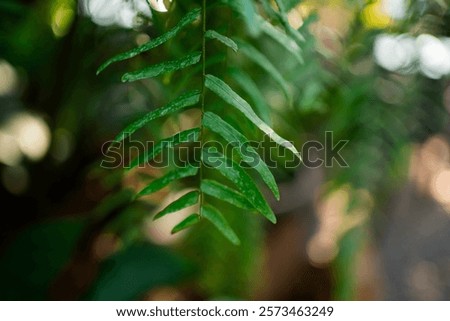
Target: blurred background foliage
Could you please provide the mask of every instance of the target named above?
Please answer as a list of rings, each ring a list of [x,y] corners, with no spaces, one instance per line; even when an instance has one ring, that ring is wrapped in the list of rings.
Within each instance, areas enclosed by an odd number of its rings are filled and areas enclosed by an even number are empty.
[[[222,208],[243,243],[236,248],[214,230],[201,225],[172,237],[169,230],[186,212],[177,213],[152,223],[152,215],[182,193],[165,189],[130,206],[131,190],[144,186],[145,178],[159,176],[159,169],[150,167],[124,174],[119,170],[100,169],[103,145],[132,120],[164,102],[185,87],[192,86],[190,74],[185,71],[131,84],[119,83],[122,72],[178,55],[196,44],[198,35],[195,28],[159,49],[123,63],[96,77],[95,70],[105,59],[162,34],[199,1],[150,1],[151,9],[145,0],[3,0],[0,4],[0,192],[2,207],[0,274],[0,299],[90,299],[94,300],[249,299],[278,300],[353,299],[450,299],[450,158],[449,133],[450,91],[450,2],[434,0],[384,0],[282,1],[288,11],[287,25],[299,31],[304,39],[293,45],[294,55],[266,33],[256,33],[230,10],[219,6],[213,13],[220,29],[245,39],[268,56],[289,85],[290,102],[274,81],[247,57],[213,50],[212,69],[227,71],[243,97],[253,102],[259,115],[299,148],[310,139],[325,142],[326,132],[333,131],[333,141],[346,140],[342,153],[349,166],[274,168],[281,192],[281,202],[270,201],[280,223],[272,226],[255,216],[231,208]],[[198,119],[198,113],[188,112],[159,122],[137,134],[137,138],[157,140],[179,130],[190,128]],[[271,0],[256,1],[257,8],[277,8]],[[236,119],[236,127],[249,127]],[[317,155],[329,159],[327,154],[317,150]],[[255,86],[241,86],[251,80]]]

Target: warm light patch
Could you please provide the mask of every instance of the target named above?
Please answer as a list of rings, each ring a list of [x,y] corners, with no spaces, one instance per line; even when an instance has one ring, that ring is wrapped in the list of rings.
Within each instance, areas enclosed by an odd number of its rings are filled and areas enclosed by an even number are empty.
[[[349,230],[363,223],[368,218],[368,212],[373,205],[373,199],[369,192],[362,190],[355,190],[345,186],[323,197],[319,202],[316,208],[317,212],[318,228],[316,232],[308,242],[306,250],[310,261],[313,265],[322,266],[330,263],[337,255],[339,251],[339,241]],[[358,206],[349,208],[350,201],[354,196],[358,201]]]
[[[70,0],[59,0],[54,3],[51,13],[51,20],[50,24],[53,32],[56,37],[63,37],[69,31],[75,16],[75,3]]]
[[[367,28],[380,29],[386,28],[390,26],[393,22],[391,18],[385,11],[383,7],[383,1],[378,0],[373,3],[365,7],[362,13],[362,18],[363,22]]]

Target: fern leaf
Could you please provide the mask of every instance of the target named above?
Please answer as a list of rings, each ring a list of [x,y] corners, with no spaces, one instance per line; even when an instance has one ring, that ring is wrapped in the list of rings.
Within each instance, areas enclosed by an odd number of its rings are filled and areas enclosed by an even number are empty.
[[[288,20],[287,13],[292,8],[292,4],[288,4],[286,1],[282,1],[276,0],[275,1],[279,10],[279,12],[274,9],[271,4],[269,0],[262,0],[263,5],[267,12],[271,16],[275,16],[279,21],[287,33],[296,41],[298,45],[301,45],[305,40],[302,34],[291,26]]]
[[[239,208],[246,210],[253,210],[254,208],[247,200],[242,194],[231,188],[216,181],[207,179],[202,179],[200,188],[202,192],[213,197],[218,199],[229,203]]]
[[[210,39],[214,39],[219,41],[236,52],[238,51],[238,47],[236,43],[231,39],[221,34],[214,30],[207,30],[205,34],[205,37]]]
[[[204,112],[203,125],[210,129],[211,131],[215,132],[228,142],[234,144],[238,144],[236,150],[241,157],[243,161],[249,163],[246,159],[248,157],[252,157],[252,163],[249,164],[259,173],[264,181],[273,193],[277,200],[279,200],[279,191],[274,177],[270,170],[254,148],[250,144],[246,137],[239,132],[233,127],[217,115],[211,112]],[[243,150],[243,149],[245,149],[245,154]]]
[[[200,216],[197,214],[192,214],[179,223],[172,229],[171,234],[174,234],[183,230],[196,224],[200,221]]]
[[[271,123],[271,112],[270,108],[267,104],[265,98],[259,89],[256,84],[249,75],[240,69],[234,68],[229,71],[231,76],[244,91],[249,95],[253,102],[256,110],[259,115],[264,122],[270,125]]]
[[[226,102],[234,107],[240,111],[252,122],[261,130],[266,134],[276,143],[293,152],[300,160],[301,158],[300,154],[297,150],[293,145],[293,144],[281,137],[277,134],[255,114],[250,105],[241,97],[235,92],[225,83],[217,77],[210,75],[205,76],[205,86],[209,89],[215,93],[220,97]]]
[[[210,205],[204,205],[201,212],[203,217],[204,217],[212,223],[226,238],[234,244],[238,246],[241,242],[222,214],[214,207]]]
[[[249,32],[252,36],[258,36],[260,32],[259,26],[255,23],[256,21],[256,9],[253,1],[245,0],[225,0],[224,2],[230,6],[241,15],[246,25]]]
[[[283,8],[285,12],[288,12],[298,5],[301,1],[302,0],[281,0],[282,4],[283,4]]]
[[[257,187],[252,178],[237,164],[212,148],[202,150],[202,158],[203,162],[217,170],[237,186],[240,191],[255,208],[258,211],[270,221],[275,224],[276,218],[272,210]]]
[[[200,17],[201,9],[197,8],[185,15],[174,28],[168,31],[162,35],[138,47],[125,52],[111,58],[104,63],[99,67],[97,71],[97,75],[110,65],[110,64],[128,59],[129,59],[154,48],[166,42],[177,35],[184,28],[189,25]]]
[[[164,148],[173,147],[183,143],[192,142],[197,140],[199,136],[200,132],[200,127],[194,128],[179,132],[172,136],[168,138],[164,139],[153,145],[151,149],[145,151],[145,153],[134,159],[131,163],[128,169],[129,170],[144,163],[146,163],[150,161],[160,154]]]
[[[163,188],[169,184],[173,181],[183,178],[194,176],[197,174],[199,168],[193,165],[189,165],[185,167],[178,168],[169,172],[163,176],[153,181],[136,195],[136,198],[153,193]]]
[[[178,111],[183,110],[189,107],[192,107],[198,103],[200,99],[201,95],[200,91],[194,90],[181,95],[177,98],[166,105],[148,113],[128,126],[121,132],[117,135],[114,141],[119,142],[125,138],[132,134],[137,130],[141,128],[146,124],[151,121],[156,119]]]
[[[272,38],[273,40],[277,42],[285,49],[292,54],[299,64],[303,64],[304,62],[302,55],[300,53],[301,49],[298,44],[298,43],[288,36],[278,28],[274,26],[261,17],[259,15],[258,20],[260,22],[262,31],[268,36]]]
[[[200,60],[201,56],[201,52],[195,52],[187,55],[179,59],[165,62],[151,66],[145,68],[137,71],[126,73],[122,76],[122,82],[130,82],[142,79],[150,78],[158,76],[162,74],[175,71],[180,70],[193,65],[197,64]]]
[[[245,42],[239,40],[235,40],[239,47],[241,52],[250,60],[252,61],[264,70],[273,78],[283,91],[286,98],[290,101],[291,99],[289,91],[289,84],[278,70],[267,57],[263,54],[257,49],[251,45]]]
[[[171,213],[176,212],[187,207],[194,205],[198,202],[199,195],[199,191],[191,191],[182,196],[170,204],[161,211],[156,214],[153,219],[154,220],[158,219],[166,215]]]

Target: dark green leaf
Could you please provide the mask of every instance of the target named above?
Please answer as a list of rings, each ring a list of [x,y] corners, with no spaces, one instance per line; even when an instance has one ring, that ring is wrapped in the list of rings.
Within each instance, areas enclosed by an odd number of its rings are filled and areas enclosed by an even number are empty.
[[[210,39],[215,39],[221,42],[236,52],[238,51],[238,47],[236,43],[231,39],[213,30],[207,30],[204,36]]]
[[[0,296],[0,300],[42,300],[49,299],[48,295],[49,287],[58,274],[69,261],[79,239],[85,226],[85,221],[78,219],[71,219],[65,218],[51,221],[30,226],[18,235],[6,249],[2,254],[0,258],[0,281],[1,287]]]
[[[128,168],[129,170],[144,163],[148,162],[153,159],[161,153],[164,148],[168,148],[176,146],[183,143],[195,141],[199,138],[200,128],[197,127],[180,132],[168,138],[164,139],[160,141],[154,145],[143,154],[133,160]]]
[[[220,135],[228,142],[232,144],[236,147],[235,149],[241,157],[243,161],[247,163],[259,173],[264,181],[273,193],[277,200],[279,200],[279,191],[274,177],[270,170],[254,148],[250,144],[247,138],[217,115],[211,112],[204,112],[203,125]],[[251,160],[248,160],[249,156]]]
[[[166,105],[148,113],[143,117],[134,122],[128,126],[115,138],[115,142],[120,142],[125,138],[132,134],[137,130],[141,128],[146,124],[151,121],[156,119],[178,111],[183,110],[187,108],[195,105],[199,102],[200,98],[200,91],[196,90],[185,93]]]
[[[176,60],[168,61],[162,63],[147,67],[143,69],[137,71],[126,73],[122,76],[122,82],[130,82],[142,79],[150,78],[155,77],[162,74],[175,71],[180,70],[192,65],[197,64],[200,60],[201,56],[201,52],[194,52]]]
[[[178,224],[172,229],[171,233],[174,234],[191,226],[194,225],[200,221],[200,216],[197,214],[192,214],[186,218]]]
[[[152,49],[160,45],[174,37],[185,27],[193,22],[200,17],[201,9],[198,8],[193,10],[183,17],[176,26],[167,32],[160,36],[138,47],[128,51],[120,54],[108,60],[104,63],[98,68],[97,73],[98,74],[111,64],[117,62],[125,60],[136,56],[142,53]]]
[[[210,205],[203,206],[201,211],[201,215],[207,219],[231,242],[236,245],[240,245],[240,240],[232,229],[229,224],[223,216],[217,209]]]
[[[283,91],[287,99],[290,101],[291,99],[289,91],[289,84],[278,70],[267,57],[263,54],[257,49],[251,45],[247,43],[242,41],[236,40],[241,52],[248,58],[264,70],[273,78]]]
[[[204,163],[219,171],[224,176],[236,185],[240,191],[255,208],[258,211],[270,221],[274,223],[276,222],[276,218],[272,210],[255,184],[252,178],[237,164],[212,148],[206,149],[206,148],[202,150],[202,159]]]
[[[215,93],[225,101],[236,108],[240,111],[252,122],[261,130],[271,138],[275,142],[281,146],[282,146],[292,151],[300,160],[301,158],[300,154],[293,145],[293,144],[281,137],[277,134],[255,114],[250,105],[241,97],[231,89],[228,85],[218,78],[211,75],[207,75],[205,79],[205,86],[209,89]]]
[[[137,198],[141,196],[150,194],[155,192],[163,188],[172,182],[172,181],[196,175],[198,171],[198,167],[191,165],[184,167],[178,168],[169,172],[160,178],[156,179],[136,195]]]
[[[216,198],[223,201],[227,202],[239,208],[247,210],[253,210],[254,208],[247,200],[242,194],[231,188],[218,182],[213,180],[203,179],[201,182],[201,191],[206,194]]]
[[[177,284],[185,279],[192,273],[192,267],[181,258],[172,253],[165,248],[147,244],[139,244],[124,249],[108,259],[101,264],[98,276],[88,293],[86,298],[90,300],[110,300],[119,301],[143,299],[143,296],[150,290],[157,287]]]
[[[101,202],[92,212],[92,216],[99,219],[104,217],[113,211],[126,207],[132,199],[134,194],[132,190],[128,189],[124,189],[117,193],[111,194],[104,198]]]
[[[259,89],[256,84],[250,76],[241,69],[234,68],[230,70],[230,73],[233,78],[238,84],[250,97],[253,101],[256,110],[259,115],[264,122],[270,125],[271,123],[271,115],[270,117],[271,112],[270,108],[266,102],[266,100]]]
[[[199,195],[199,191],[191,191],[182,196],[163,209],[163,210],[156,214],[153,220],[155,220],[164,216],[170,213],[176,212],[187,207],[194,205],[198,202]]]

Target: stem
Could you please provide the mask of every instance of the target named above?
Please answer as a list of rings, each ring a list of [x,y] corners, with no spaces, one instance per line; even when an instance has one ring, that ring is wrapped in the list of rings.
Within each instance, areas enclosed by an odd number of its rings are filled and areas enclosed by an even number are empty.
[[[205,36],[206,30],[206,0],[202,0],[202,80],[201,103],[201,109],[200,132],[199,139],[202,149],[202,142],[204,138],[204,131],[203,120],[205,108],[205,89],[206,67],[206,40]],[[201,153],[201,160],[199,172],[200,180],[200,185],[203,179],[203,158]],[[200,192],[200,198],[199,202],[200,206],[199,211],[199,215],[202,216],[202,209],[204,200],[204,196],[202,192]]]

